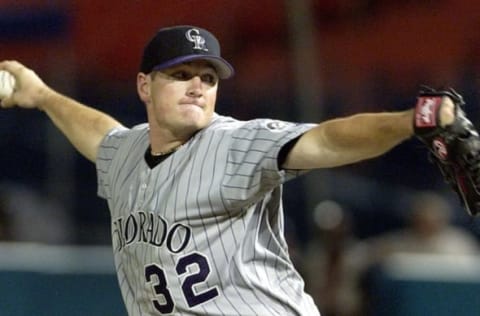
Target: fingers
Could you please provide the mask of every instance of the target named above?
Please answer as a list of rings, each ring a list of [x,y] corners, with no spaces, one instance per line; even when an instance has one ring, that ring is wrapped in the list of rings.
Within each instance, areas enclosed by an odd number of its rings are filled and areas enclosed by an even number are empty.
[[[2,100],[1,99],[0,106],[3,108],[10,108],[15,106],[16,104],[16,102],[14,100],[14,92],[11,96]]]
[[[14,76],[15,80],[15,84],[13,92],[8,98],[1,100],[0,104],[2,108],[9,108],[14,106],[18,106],[24,108],[36,108],[43,101],[45,94],[44,92],[49,89],[48,87],[32,69],[28,68],[19,62],[14,60],[5,60],[0,62],[0,69],[8,72]]]
[[[17,61],[13,60],[7,60],[0,62],[0,70],[3,70],[9,72],[15,79],[17,91],[21,84],[21,75],[27,68],[22,64]]]
[[[443,127],[450,125],[454,122],[455,118],[455,105],[451,98],[449,97],[444,97],[443,99],[441,108],[439,112],[440,118],[440,125]]]
[[[20,63],[18,61],[12,60],[5,60],[1,62],[0,63],[0,70],[4,70],[9,72],[13,75],[15,76],[24,66]]]

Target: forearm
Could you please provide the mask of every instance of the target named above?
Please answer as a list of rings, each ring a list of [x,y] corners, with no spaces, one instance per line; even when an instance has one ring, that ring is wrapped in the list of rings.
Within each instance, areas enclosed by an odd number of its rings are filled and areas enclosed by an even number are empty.
[[[320,134],[329,149],[342,153],[349,153],[353,155],[357,155],[358,159],[371,158],[383,154],[406,139],[413,135],[413,111],[391,113],[368,113],[355,115],[351,117],[328,122],[325,124],[324,128],[319,130]]]
[[[95,162],[99,145],[106,133],[111,129],[121,124],[108,115],[90,107],[88,107],[76,101],[58,93],[50,89],[46,89],[43,93],[41,100],[37,105],[37,108],[45,112],[55,125],[67,138],[78,151],[90,161]]]
[[[413,135],[413,110],[403,112],[387,113],[367,113],[354,115],[349,117],[330,120],[322,123],[302,136],[287,157],[284,168],[303,169],[333,167],[348,164],[378,156],[388,151]]]
[[[110,129],[120,125],[119,123],[108,115],[99,111],[84,105],[58,93],[49,87],[37,76],[35,72],[16,61],[4,61],[0,63],[0,70],[6,70],[14,76],[16,81],[15,85],[14,94],[0,101],[2,108],[10,108],[16,106],[28,109],[36,108],[45,112],[61,132],[65,135],[78,151],[88,159],[93,162],[95,161],[98,149],[102,139]]]

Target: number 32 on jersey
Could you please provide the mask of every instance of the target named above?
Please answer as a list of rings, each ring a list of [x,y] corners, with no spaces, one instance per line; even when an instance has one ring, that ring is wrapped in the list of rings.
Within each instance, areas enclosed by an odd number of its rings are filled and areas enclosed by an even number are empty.
[[[186,268],[196,266],[198,271],[187,275],[182,282],[182,292],[189,307],[193,307],[208,301],[219,295],[217,288],[213,287],[199,293],[195,291],[194,287],[206,280],[211,271],[207,259],[204,255],[195,252],[180,258],[177,263],[176,270],[178,276],[184,275],[189,270]],[[158,264],[150,264],[145,267],[145,281],[150,284],[155,294],[155,297],[152,302],[156,310],[162,314],[169,314],[173,312],[175,304],[168,288],[168,281],[164,271]]]

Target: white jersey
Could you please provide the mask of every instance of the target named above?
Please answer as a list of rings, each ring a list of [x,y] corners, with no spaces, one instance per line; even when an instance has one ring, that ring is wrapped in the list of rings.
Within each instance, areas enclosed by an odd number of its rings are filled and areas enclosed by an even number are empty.
[[[215,114],[211,124],[196,134],[178,150],[152,169],[147,165],[144,155],[149,145],[148,124],[138,125],[132,129],[118,128],[111,131],[102,142],[97,159],[98,195],[107,199],[111,215],[112,242],[119,283],[125,304],[130,316],[151,315],[296,315],[314,316],[320,314],[311,297],[304,292],[304,282],[290,260],[283,232],[282,183],[297,176],[298,172],[279,170],[277,159],[281,147],[314,126],[313,124],[298,124],[264,119],[241,121]]]

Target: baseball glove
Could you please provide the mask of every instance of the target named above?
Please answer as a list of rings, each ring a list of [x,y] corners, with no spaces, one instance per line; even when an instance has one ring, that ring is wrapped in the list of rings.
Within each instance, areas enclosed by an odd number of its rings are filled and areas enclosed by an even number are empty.
[[[480,214],[480,137],[474,126],[467,118],[462,108],[465,104],[462,96],[452,89],[440,90],[435,90],[424,85],[418,95],[414,118],[414,128],[415,134],[425,145],[429,151],[430,161],[438,166],[444,179],[458,195],[463,206],[470,215],[474,216]],[[445,126],[440,125],[440,111],[444,103],[445,98],[449,98],[453,101],[455,117],[453,123]]]

